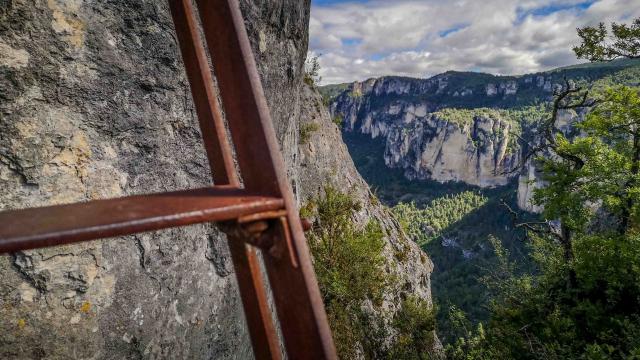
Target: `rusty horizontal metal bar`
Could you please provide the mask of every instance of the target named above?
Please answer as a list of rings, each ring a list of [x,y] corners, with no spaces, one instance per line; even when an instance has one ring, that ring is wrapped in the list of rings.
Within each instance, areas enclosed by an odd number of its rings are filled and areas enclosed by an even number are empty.
[[[134,196],[72,204],[14,210],[0,212],[0,253],[50,246],[161,229],[198,223],[230,220],[260,212],[283,209],[283,199],[250,194],[241,189],[226,187],[213,187],[191,190]]]

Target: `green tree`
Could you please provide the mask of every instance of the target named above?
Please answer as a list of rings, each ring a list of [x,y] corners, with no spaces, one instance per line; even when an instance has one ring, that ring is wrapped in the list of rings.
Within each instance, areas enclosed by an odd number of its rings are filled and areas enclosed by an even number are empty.
[[[416,297],[409,297],[402,302],[400,311],[397,313],[393,321],[393,325],[398,331],[398,335],[387,356],[388,359],[419,360],[424,360],[433,359],[434,357],[429,351],[434,348],[436,340],[434,331],[436,327],[435,320],[435,309],[424,300]]]
[[[358,347],[368,345],[381,346],[380,342],[366,342],[372,330],[368,327],[375,321],[361,306],[367,299],[375,306],[379,306],[384,292],[390,284],[389,275],[384,271],[385,260],[382,254],[384,245],[382,229],[376,221],[370,221],[362,228],[357,227],[352,220],[353,213],[359,211],[361,207],[360,203],[349,194],[341,192],[330,186],[324,188],[325,196],[314,201],[314,206],[306,206],[306,216],[311,215],[317,218],[309,235],[309,244],[314,260],[314,266],[339,355],[344,359],[355,358]],[[365,348],[365,351],[375,352],[378,350]]]
[[[631,25],[612,23],[610,35],[604,23],[600,23],[597,27],[586,27],[577,29],[578,34],[582,41],[581,45],[573,48],[578,58],[586,59],[590,61],[607,61],[619,58],[628,58],[635,59],[640,58],[640,18],[634,21]]]
[[[638,197],[640,189],[640,97],[637,88],[621,87],[607,89],[596,107],[587,115],[585,120],[575,126],[585,135],[570,140],[559,132],[553,135],[552,156],[538,158],[543,167],[544,180],[549,184],[535,193],[535,202],[545,206],[544,216],[549,219],[559,219],[569,231],[578,232],[586,230],[586,226],[592,219],[600,202],[609,215],[614,216],[619,234],[627,234],[637,222],[638,212]]]
[[[591,164],[589,177],[596,179],[586,185],[585,190],[596,200],[601,198],[608,210],[619,218],[619,224],[618,231],[622,234],[627,233],[637,222],[638,209],[637,200],[640,189],[640,98],[637,88],[623,87],[607,89],[601,103],[587,118],[579,127],[588,134],[587,139],[593,139],[594,144],[591,150],[596,156],[590,154]],[[578,147],[584,140],[576,141]]]
[[[429,302],[418,297],[408,296],[395,314],[381,308],[383,297],[394,285],[395,276],[387,272],[388,265],[383,254],[384,242],[383,228],[374,219],[359,227],[352,221],[353,214],[361,209],[361,205],[351,194],[341,192],[330,186],[325,186],[323,196],[312,201],[301,209],[305,217],[315,218],[313,227],[309,234],[309,244],[313,257],[315,270],[339,356],[343,359],[354,359],[362,356],[366,359],[432,359],[436,344],[434,308]],[[384,315],[394,315],[389,321]],[[371,306],[377,311],[370,311]]]
[[[516,224],[528,230],[532,256],[538,266],[538,274],[515,274],[499,242],[493,242],[500,263],[484,280],[492,294],[491,319],[485,327],[465,332],[447,351],[454,359],[510,358],[519,359],[640,359],[640,233],[637,229],[640,199],[640,97],[638,88],[624,87],[609,88],[603,94],[591,94],[567,81],[563,89],[556,92],[551,116],[543,122],[538,132],[542,135],[538,144],[532,144],[531,157],[540,163],[546,186],[535,191],[534,202],[544,206],[543,221]],[[575,51],[578,56],[593,59],[616,56],[633,57],[634,47],[624,47],[622,43],[606,44],[602,39],[606,33],[602,24],[599,29],[583,30],[579,33],[585,43]],[[569,136],[558,127],[559,113],[567,110],[590,111],[584,120],[574,126],[579,130],[578,136]],[[614,25],[614,36],[625,41],[636,41],[640,20],[636,20],[632,26]]]

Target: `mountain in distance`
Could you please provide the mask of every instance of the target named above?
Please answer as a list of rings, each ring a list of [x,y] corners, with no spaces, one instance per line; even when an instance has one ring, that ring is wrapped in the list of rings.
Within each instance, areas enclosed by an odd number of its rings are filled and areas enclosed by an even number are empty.
[[[514,76],[498,76],[482,73],[449,71],[426,79],[392,76],[374,78],[359,82],[322,86],[320,90],[335,122],[341,124],[343,137],[357,168],[383,203],[393,208],[409,227],[414,238],[432,258],[435,266],[433,274],[433,294],[439,310],[439,333],[446,342],[449,328],[447,315],[451,305],[460,308],[473,320],[478,321],[486,318],[484,306],[488,299],[487,291],[479,279],[490,269],[495,258],[491,241],[499,240],[522,271],[532,271],[524,233],[513,227],[511,215],[502,204],[502,199],[513,209],[518,209],[522,219],[535,218],[541,209],[531,202],[533,190],[542,184],[534,163],[522,164],[529,145],[537,142],[536,130],[539,121],[547,117],[554,90],[570,80],[596,91],[612,84],[640,85],[640,60],[617,60],[612,62],[581,64],[537,73]],[[572,124],[584,117],[584,111],[562,111],[559,124],[563,131],[570,133],[574,130]]]

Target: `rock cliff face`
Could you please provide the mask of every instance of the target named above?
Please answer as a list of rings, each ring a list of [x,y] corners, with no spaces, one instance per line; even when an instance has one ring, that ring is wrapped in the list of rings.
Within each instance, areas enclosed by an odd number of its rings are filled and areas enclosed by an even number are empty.
[[[50,0],[27,2],[8,0],[0,7],[0,209],[47,205],[134,194],[205,186],[211,182],[195,115],[166,2],[147,0],[92,2]],[[251,358],[252,354],[224,236],[211,225],[196,226],[0,256],[0,358]],[[302,86],[302,69],[308,42],[309,0],[241,1],[242,8],[281,147],[287,162],[289,175],[300,201],[317,194],[323,181],[354,187],[365,205],[358,218],[378,217],[387,229],[387,254],[402,246],[411,261],[399,262],[389,255],[389,270],[399,273],[405,290],[429,299],[431,262],[416,246],[406,239],[388,213],[370,201],[366,185],[356,172],[336,128],[321,108],[317,95]],[[322,127],[306,145],[299,144],[300,122],[315,121]],[[403,295],[399,292],[387,295],[389,309]]]
[[[533,201],[534,190],[541,187],[545,184],[541,179],[535,166],[530,162],[528,162],[518,179],[517,202],[519,208],[534,213],[540,213],[543,209],[541,206],[533,204],[532,199]]]
[[[342,117],[345,131],[352,131],[368,134],[373,138],[382,137],[386,139],[385,165],[403,169],[408,179],[430,179],[442,182],[459,181],[482,187],[493,187],[507,184],[512,177],[518,175],[512,171],[517,166],[520,152],[512,133],[512,124],[498,115],[480,114],[458,121],[451,121],[434,112],[439,106],[435,102],[419,97],[430,92],[446,91],[446,76],[421,81],[415,79],[389,78],[374,79],[354,84],[334,101],[330,107],[332,115]],[[459,96],[467,90],[453,92]]]
[[[390,167],[401,167],[408,179],[433,179],[441,182],[452,181],[459,181],[482,187],[492,187],[507,184],[518,162],[519,152],[508,152],[511,124],[501,119],[482,116],[474,116],[470,124],[459,125],[439,118],[434,114],[401,126],[393,126],[388,133],[385,154],[385,164]]]

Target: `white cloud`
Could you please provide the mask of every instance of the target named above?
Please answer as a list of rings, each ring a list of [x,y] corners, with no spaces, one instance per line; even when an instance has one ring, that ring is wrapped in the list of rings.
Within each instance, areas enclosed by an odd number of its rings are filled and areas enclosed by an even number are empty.
[[[322,54],[320,61],[323,83],[345,82],[386,75],[425,77],[449,70],[462,70],[481,71],[499,74],[514,74],[545,70],[578,62],[570,50],[578,41],[575,29],[581,26],[613,21],[626,22],[640,16],[640,0],[597,0],[586,9],[579,6],[585,0],[449,0],[396,0],[392,1],[374,0],[364,3],[344,3],[327,6],[316,6],[312,8],[310,27],[311,49],[315,54]]]

